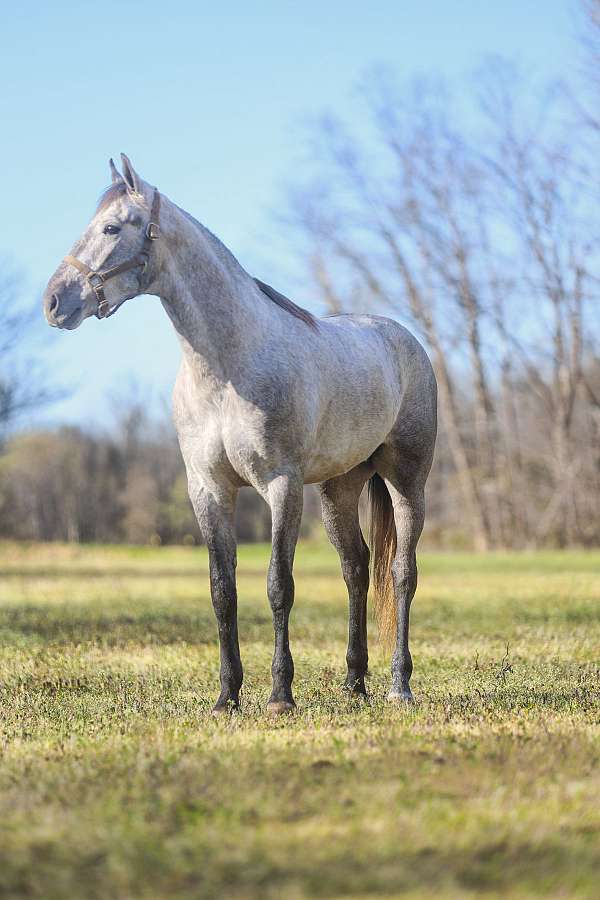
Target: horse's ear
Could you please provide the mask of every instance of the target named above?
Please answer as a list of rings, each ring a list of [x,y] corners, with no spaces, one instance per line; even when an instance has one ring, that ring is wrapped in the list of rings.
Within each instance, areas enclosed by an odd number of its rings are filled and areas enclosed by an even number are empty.
[[[109,161],[109,165],[111,173],[112,183],[120,183],[124,181],[123,177],[116,167],[112,158]]]
[[[143,194],[143,182],[141,178],[134,169],[129,159],[125,154],[121,153],[121,157],[123,169],[123,178],[129,190],[138,194]]]

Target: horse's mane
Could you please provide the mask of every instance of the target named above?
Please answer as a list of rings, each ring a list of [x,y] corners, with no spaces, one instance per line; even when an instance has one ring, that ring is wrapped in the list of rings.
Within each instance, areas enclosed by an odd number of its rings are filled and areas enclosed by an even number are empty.
[[[317,329],[317,319],[312,313],[296,304],[278,291],[261,280],[254,277],[254,281],[264,295],[277,305],[295,317],[303,321],[312,328]],[[124,181],[117,181],[109,186],[99,198],[96,213],[101,212],[117,199],[123,196],[127,191],[127,187]],[[204,232],[221,245],[235,259],[219,240],[201,225]],[[186,213],[189,218],[196,222],[190,215]]]
[[[315,316],[307,310],[299,306],[269,285],[254,277],[255,282],[260,289],[269,299],[292,315],[301,320],[313,328],[317,329],[317,320]]]

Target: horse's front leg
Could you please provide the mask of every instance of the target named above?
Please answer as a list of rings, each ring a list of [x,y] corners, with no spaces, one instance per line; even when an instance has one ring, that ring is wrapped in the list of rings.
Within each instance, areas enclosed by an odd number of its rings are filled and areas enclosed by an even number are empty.
[[[239,649],[237,615],[237,597],[235,571],[236,565],[236,543],[234,527],[235,502],[237,491],[233,488],[190,484],[190,496],[209,555],[210,583],[212,601],[217,620],[220,649],[220,675],[221,691],[213,710],[214,714],[224,713],[239,706],[239,693],[242,683],[243,673]]]
[[[295,706],[291,687],[294,674],[293,658],[290,651],[288,626],[290,613],[294,600],[293,560],[300,527],[303,497],[303,484],[300,475],[280,475],[271,480],[266,491],[266,498],[271,508],[272,520],[272,552],[268,574],[268,595],[273,617],[275,641],[272,669],[272,692],[266,710],[273,715],[291,711]]]

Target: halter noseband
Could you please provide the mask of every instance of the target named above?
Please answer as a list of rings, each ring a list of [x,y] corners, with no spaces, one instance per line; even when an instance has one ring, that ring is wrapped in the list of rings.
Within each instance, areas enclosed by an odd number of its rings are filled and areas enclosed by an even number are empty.
[[[155,187],[149,221],[146,227],[143,246],[139,254],[131,259],[118,265],[103,271],[95,271],[75,257],[68,255],[64,258],[66,262],[80,271],[87,279],[96,297],[98,305],[96,315],[98,319],[107,318],[114,314],[125,301],[123,300],[118,303],[111,309],[104,292],[104,283],[122,273],[135,268],[142,267],[142,275],[146,268],[152,243],[158,239],[160,235],[159,223],[160,195]]]

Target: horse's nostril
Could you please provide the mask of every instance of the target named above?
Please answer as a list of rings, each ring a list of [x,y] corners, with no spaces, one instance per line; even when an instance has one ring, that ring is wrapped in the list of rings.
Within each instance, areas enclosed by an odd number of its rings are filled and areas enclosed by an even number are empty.
[[[57,308],[59,302],[57,294],[53,293],[51,296],[49,304],[49,311],[52,312]]]

